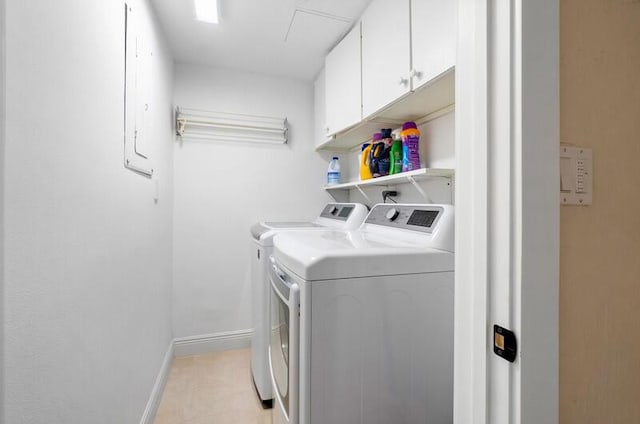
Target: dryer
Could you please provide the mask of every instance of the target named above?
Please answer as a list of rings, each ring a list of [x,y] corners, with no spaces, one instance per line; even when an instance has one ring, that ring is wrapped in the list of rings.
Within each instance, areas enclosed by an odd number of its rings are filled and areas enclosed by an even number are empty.
[[[278,234],[275,238],[269,273],[271,285],[272,316],[269,354],[275,403],[273,413],[273,424],[330,424],[361,423],[450,424],[453,419],[453,374],[454,210],[452,205],[401,205],[379,204],[372,209],[361,228],[355,231],[298,232]]]
[[[355,229],[361,225],[368,213],[368,209],[365,205],[356,203],[330,203],[325,206],[317,217],[312,221],[306,222],[302,221],[284,222],[264,221],[254,224],[251,228],[252,251],[251,258],[252,304],[254,330],[251,343],[251,367],[254,384],[261,401],[268,407],[272,397],[271,381],[268,360],[269,328],[269,307],[267,261],[272,252],[273,246],[273,239],[276,234],[283,232],[304,230],[311,231],[319,231],[331,229]]]

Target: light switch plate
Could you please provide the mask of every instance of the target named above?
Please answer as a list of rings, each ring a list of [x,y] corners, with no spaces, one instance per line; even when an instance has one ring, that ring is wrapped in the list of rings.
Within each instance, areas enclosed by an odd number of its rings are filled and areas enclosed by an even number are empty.
[[[592,183],[593,171],[592,150],[578,147],[567,147],[561,146],[560,151],[560,202],[564,205],[592,205],[593,181]]]

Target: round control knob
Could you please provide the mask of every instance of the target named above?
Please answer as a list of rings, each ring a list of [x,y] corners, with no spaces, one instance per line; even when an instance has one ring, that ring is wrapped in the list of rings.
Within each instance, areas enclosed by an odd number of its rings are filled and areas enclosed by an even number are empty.
[[[394,221],[398,216],[399,215],[399,211],[395,208],[392,208],[388,210],[386,214],[386,218],[390,221]]]
[[[332,215],[336,215],[337,211],[338,213],[338,208],[336,206],[332,206],[329,211],[330,214]]]

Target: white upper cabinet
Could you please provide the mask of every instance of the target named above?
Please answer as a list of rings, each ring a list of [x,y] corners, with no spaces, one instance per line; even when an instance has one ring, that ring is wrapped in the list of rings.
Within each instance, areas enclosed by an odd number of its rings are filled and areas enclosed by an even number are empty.
[[[327,56],[325,60],[326,96],[326,123],[325,134],[331,135],[357,124],[362,119],[361,98],[361,64],[360,60],[361,40],[360,23],[357,23],[354,27],[345,37]]]
[[[327,134],[326,127],[327,129],[326,118],[327,109],[326,106],[326,86],[325,82],[326,78],[325,73],[325,69],[323,68],[318,75],[314,83],[314,110],[315,114],[314,125],[314,139],[316,147],[322,145],[331,139]]]
[[[363,14],[362,21],[362,113],[365,118],[397,99],[410,92],[410,56],[411,52],[410,31],[410,0],[374,0]]]
[[[390,127],[407,120],[419,120],[454,104],[455,100],[455,67],[457,43],[457,0],[373,0],[362,16],[361,21],[326,58],[326,123],[325,134],[332,137],[316,139],[316,150],[350,149],[368,140],[373,132],[379,128]]]
[[[457,1],[447,0],[411,0],[412,55],[412,64],[411,75],[414,90],[436,77],[451,67],[455,66],[456,58],[457,24]]]

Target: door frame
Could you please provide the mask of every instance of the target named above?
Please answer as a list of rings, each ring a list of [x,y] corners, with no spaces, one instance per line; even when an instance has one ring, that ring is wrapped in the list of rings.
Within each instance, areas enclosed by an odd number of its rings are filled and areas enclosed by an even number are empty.
[[[454,424],[533,424],[558,422],[559,324],[559,0],[459,0],[458,55],[456,70],[456,238]],[[507,362],[493,353],[493,324],[511,329],[515,333],[519,351],[514,363]]]
[[[5,321],[4,312],[4,246],[4,209],[5,153],[6,121],[6,9],[5,0],[0,0],[0,239],[2,242],[0,244],[0,303],[2,311],[0,313],[0,424],[4,423],[4,412],[5,408],[4,403],[5,396],[4,359],[4,325]]]

